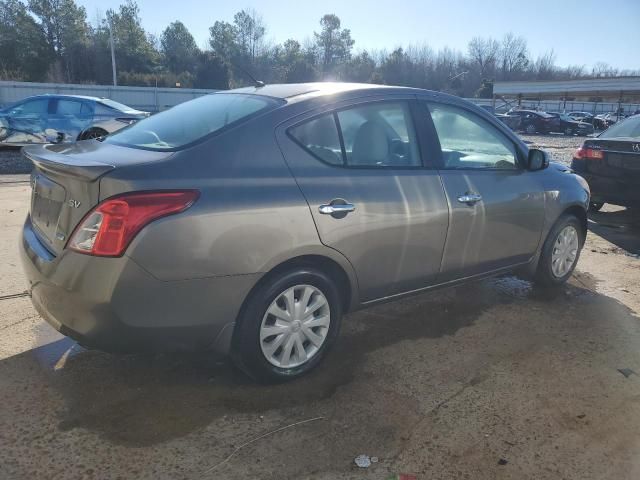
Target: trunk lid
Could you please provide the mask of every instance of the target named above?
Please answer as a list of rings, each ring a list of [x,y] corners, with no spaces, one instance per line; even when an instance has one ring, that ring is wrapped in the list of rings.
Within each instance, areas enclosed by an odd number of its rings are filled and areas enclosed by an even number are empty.
[[[165,152],[142,151],[94,141],[86,141],[70,144],[28,146],[23,149],[23,155],[34,163],[31,179],[32,192],[30,210],[30,218],[36,234],[48,250],[56,256],[62,251],[75,228],[88,212],[100,202],[100,179],[107,173],[124,166],[162,159],[172,155]]]
[[[624,181],[635,182],[640,181],[640,152],[633,150],[635,144],[639,144],[638,139],[615,138],[617,139],[593,139],[585,141],[584,147],[602,151],[604,155],[602,159],[591,159],[587,160],[586,165],[587,171],[591,173],[607,177],[618,178]]]

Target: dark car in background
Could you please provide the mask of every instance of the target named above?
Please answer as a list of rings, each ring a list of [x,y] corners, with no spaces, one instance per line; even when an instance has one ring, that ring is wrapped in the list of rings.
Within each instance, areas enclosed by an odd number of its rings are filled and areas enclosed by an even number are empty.
[[[498,114],[496,112],[495,116],[512,130],[517,131],[520,129],[522,121],[520,116],[516,115]]]
[[[574,120],[581,122],[589,123],[589,124],[593,125],[595,116],[592,113],[580,111],[573,111],[575,112],[570,112],[566,114]]]
[[[543,133],[558,132],[558,126],[560,122],[558,118],[544,112],[540,112],[531,110],[513,110],[507,115],[520,117],[521,123],[519,128],[528,134]]]
[[[577,121],[567,114],[556,112],[547,112],[547,114],[557,118],[559,122],[553,124],[553,132],[562,133],[566,135],[578,135],[585,136],[594,133],[594,128],[592,124],[585,122]]]
[[[615,124],[595,138],[587,139],[574,155],[572,163],[572,169],[587,180],[591,189],[591,198],[590,209],[597,212],[605,202],[628,207],[640,207],[640,115],[635,115]]]
[[[27,98],[0,111],[0,145],[13,145],[18,146],[37,143],[66,143],[87,139],[103,137],[148,116],[147,112],[140,111],[109,99],[84,96],[56,95],[40,95]]]

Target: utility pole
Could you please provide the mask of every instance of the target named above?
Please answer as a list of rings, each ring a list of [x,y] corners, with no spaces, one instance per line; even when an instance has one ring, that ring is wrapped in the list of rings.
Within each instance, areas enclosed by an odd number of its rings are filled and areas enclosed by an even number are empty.
[[[113,86],[117,86],[116,59],[115,58],[114,45],[113,34],[112,30],[111,19],[109,19],[108,22],[109,32],[109,36],[111,55],[112,70],[113,80]]]

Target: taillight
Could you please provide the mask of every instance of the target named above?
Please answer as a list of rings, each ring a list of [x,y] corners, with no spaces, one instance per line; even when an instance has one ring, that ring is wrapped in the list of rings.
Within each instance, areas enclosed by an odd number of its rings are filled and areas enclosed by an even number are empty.
[[[77,252],[90,255],[113,257],[122,255],[131,241],[140,230],[149,223],[162,217],[182,212],[191,206],[199,196],[199,192],[195,190],[129,193],[110,198],[101,203],[88,213],[75,230],[67,246]]]
[[[578,149],[574,154],[574,158],[581,159],[604,159],[604,152],[601,150],[587,148],[583,146]]]

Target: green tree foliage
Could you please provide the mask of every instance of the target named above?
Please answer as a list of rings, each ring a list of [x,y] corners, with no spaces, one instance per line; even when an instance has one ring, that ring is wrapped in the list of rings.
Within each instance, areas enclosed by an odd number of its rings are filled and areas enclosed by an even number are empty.
[[[328,76],[335,72],[337,66],[343,63],[349,59],[351,55],[351,51],[355,42],[351,37],[350,29],[341,29],[341,20],[334,14],[326,14],[321,18],[320,23],[322,28],[320,32],[314,32],[314,36],[320,59],[320,68],[323,75]]]
[[[32,81],[39,81],[43,80],[51,62],[47,40],[43,32],[28,11],[27,7],[18,0],[2,0],[0,4],[0,79],[7,80],[14,79]]]
[[[225,89],[229,88],[229,71],[224,61],[213,52],[207,51],[199,53],[194,82],[194,87],[198,88],[215,89]]]
[[[151,73],[159,61],[159,55],[151,39],[142,26],[137,3],[133,0],[128,0],[116,10],[107,10],[106,23],[103,28],[111,28],[113,33],[118,68],[123,71],[146,73]]]
[[[72,82],[110,84],[112,77],[109,37],[112,30],[120,85],[175,86],[221,89],[252,84],[249,74],[268,83],[334,80],[402,85],[439,90],[463,96],[491,97],[493,81],[539,79],[558,80],[640,74],[632,71],[622,71],[603,63],[596,64],[589,70],[580,65],[558,68],[553,50],[533,58],[523,37],[508,32],[500,39],[473,37],[464,53],[444,47],[437,52],[425,44],[401,46],[389,51],[355,51],[350,31],[335,14],[326,14],[320,20],[320,30],[305,41],[290,39],[279,45],[267,41],[267,27],[261,15],[252,9],[239,10],[230,21],[216,20],[209,30],[209,49],[201,51],[185,25],[178,21],[171,23],[157,39],[144,30],[136,0],[123,0],[122,4],[91,24],[87,20],[86,11],[73,0],[0,0],[0,78],[14,80]]]
[[[168,26],[163,32],[160,40],[165,63],[168,69],[174,73],[178,73],[190,71],[194,71],[197,60],[200,52],[193,37],[181,21],[175,21]]]
[[[86,12],[84,8],[77,6],[73,0],[29,0],[28,5],[29,10],[35,17],[39,27],[44,34],[47,42],[50,64],[52,68],[49,72],[50,79],[69,82],[77,78],[85,79],[89,73],[86,68],[87,56],[87,49],[89,42],[89,26],[86,20]]]

